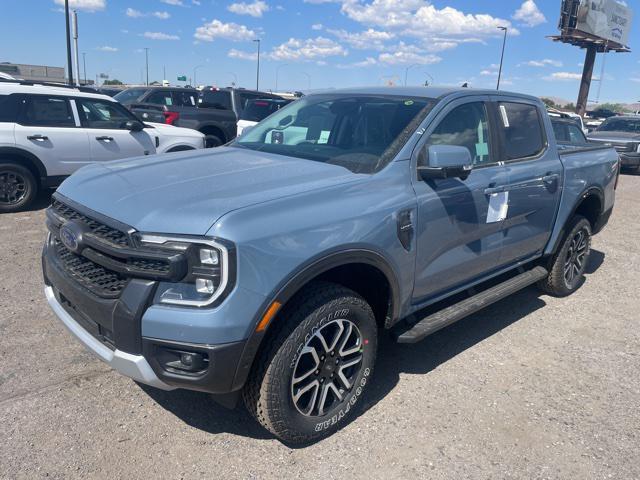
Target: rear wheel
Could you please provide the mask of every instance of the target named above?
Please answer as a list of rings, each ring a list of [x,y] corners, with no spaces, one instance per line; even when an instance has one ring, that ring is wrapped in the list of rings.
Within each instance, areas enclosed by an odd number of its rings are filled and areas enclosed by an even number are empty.
[[[0,213],[16,212],[25,208],[35,199],[38,189],[38,185],[32,173],[26,168],[18,164],[7,162],[9,163],[0,163]]]
[[[569,295],[579,288],[583,281],[585,272],[590,256],[590,247],[592,234],[590,221],[581,216],[575,216],[570,225],[570,229],[565,237],[562,246],[552,259],[549,276],[538,283],[540,288],[547,293],[556,296],[565,296]]]
[[[223,145],[223,141],[216,135],[210,134],[205,134],[205,148],[212,148],[217,147]]]
[[[371,308],[358,294],[341,286],[325,282],[319,282],[311,285],[287,306],[277,324],[278,330],[268,339],[269,343],[256,363],[256,367],[244,391],[244,401],[249,411],[265,428],[285,442],[298,444],[317,440],[330,435],[354,417],[358,401],[370,379],[375,362],[377,342],[377,325]]]

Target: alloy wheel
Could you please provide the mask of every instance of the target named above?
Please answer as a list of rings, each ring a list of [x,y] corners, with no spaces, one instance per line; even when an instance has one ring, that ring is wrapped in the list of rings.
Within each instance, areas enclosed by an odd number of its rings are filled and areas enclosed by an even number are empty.
[[[572,288],[577,279],[584,273],[586,266],[586,260],[589,249],[589,236],[587,230],[583,228],[575,234],[569,246],[564,266],[564,279],[567,287]]]
[[[13,205],[18,203],[24,199],[27,194],[27,183],[25,178],[19,173],[9,170],[0,171],[0,203],[7,205]]]

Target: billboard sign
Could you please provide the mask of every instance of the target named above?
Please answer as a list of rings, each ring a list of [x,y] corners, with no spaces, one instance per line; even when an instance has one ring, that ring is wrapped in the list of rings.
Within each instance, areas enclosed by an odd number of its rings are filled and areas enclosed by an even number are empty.
[[[577,14],[577,21],[575,29],[583,32],[603,39],[607,41],[627,46],[632,22],[633,12],[627,5],[616,0],[583,0],[580,4]]]

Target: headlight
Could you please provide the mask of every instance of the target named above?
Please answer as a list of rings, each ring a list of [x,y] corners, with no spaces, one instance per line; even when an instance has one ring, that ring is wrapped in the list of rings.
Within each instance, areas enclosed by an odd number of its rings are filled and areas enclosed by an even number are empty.
[[[140,234],[137,239],[141,246],[165,250],[177,250],[186,254],[188,265],[187,275],[179,282],[159,282],[153,303],[201,307],[211,305],[225,292],[230,280],[230,256],[229,249],[220,242],[209,239],[165,236],[152,234]]]

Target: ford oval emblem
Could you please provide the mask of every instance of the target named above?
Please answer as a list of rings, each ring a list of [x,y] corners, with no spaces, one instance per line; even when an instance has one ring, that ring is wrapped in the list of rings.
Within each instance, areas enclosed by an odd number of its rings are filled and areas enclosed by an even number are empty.
[[[79,245],[78,236],[69,225],[63,225],[60,229],[60,239],[63,245],[68,249],[73,252],[77,252]]]

